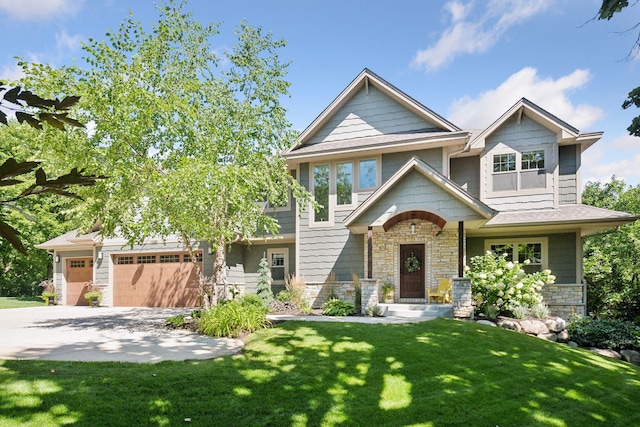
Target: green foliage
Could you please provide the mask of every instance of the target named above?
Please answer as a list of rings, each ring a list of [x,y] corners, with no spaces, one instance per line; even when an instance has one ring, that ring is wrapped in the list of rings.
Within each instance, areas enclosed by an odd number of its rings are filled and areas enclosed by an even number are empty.
[[[511,313],[514,318],[517,319],[524,319],[528,317],[530,312],[530,310],[528,306],[513,306],[511,309]]]
[[[185,315],[183,314],[178,314],[178,315],[171,317],[167,318],[165,323],[168,326],[175,329],[183,327],[185,324]]]
[[[393,292],[394,292],[395,288],[393,284],[389,282],[385,282],[381,287],[381,290],[383,297],[384,300],[390,299]]]
[[[383,311],[381,306],[377,305],[371,305],[373,306],[368,306],[365,310],[365,314],[370,317],[382,317],[383,315]]]
[[[239,303],[243,306],[254,306],[258,308],[265,308],[268,306],[267,305],[262,298],[261,299],[258,295],[250,294],[246,294],[237,299]]]
[[[329,316],[347,316],[352,315],[356,313],[354,305],[348,302],[336,298],[332,298],[323,304],[322,311],[323,314]]]
[[[259,274],[257,286],[257,294],[265,304],[269,304],[274,299],[273,294],[271,290],[271,275],[267,258],[265,256],[260,260],[258,272]]]
[[[624,348],[631,349],[640,349],[640,328],[631,322],[617,319],[593,319],[589,317],[575,317],[567,324],[567,328],[572,340],[582,347],[587,347],[608,348],[616,350]]]
[[[267,326],[268,322],[266,316],[268,309],[258,298],[253,300],[242,297],[238,299],[226,302],[202,312],[199,325],[200,332],[209,336],[214,336],[235,338],[245,333],[250,333]]]
[[[540,319],[544,319],[550,316],[550,311],[547,305],[543,303],[538,303],[540,304],[534,304],[531,308],[531,313],[536,317]]]
[[[584,251],[584,276],[587,282],[587,312],[597,318],[616,318],[633,321],[640,323],[640,222],[636,221],[622,226],[618,229],[585,238]],[[635,187],[627,187],[623,180],[613,177],[609,183],[587,182],[582,197],[583,204],[635,214],[640,214],[640,185]]]
[[[102,294],[101,292],[97,290],[92,290],[94,291],[91,291],[84,293],[83,297],[89,301],[90,301],[94,299],[101,300],[102,298]]]
[[[472,281],[472,293],[477,307],[481,311],[486,313],[488,307],[493,306],[498,310],[498,314],[508,315],[513,314],[517,307],[529,307],[543,301],[540,291],[544,285],[554,283],[555,279],[550,270],[526,274],[519,262],[506,261],[506,254],[496,255],[488,250],[485,255],[473,257],[471,261],[471,268],[467,267],[467,275]],[[529,260],[525,260],[524,265],[529,264]]]

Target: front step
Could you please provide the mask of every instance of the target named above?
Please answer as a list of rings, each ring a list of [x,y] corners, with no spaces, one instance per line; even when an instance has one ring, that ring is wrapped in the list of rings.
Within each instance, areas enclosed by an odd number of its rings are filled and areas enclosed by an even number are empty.
[[[384,316],[388,316],[408,318],[433,318],[440,317],[453,318],[452,304],[418,304],[396,303],[386,304],[382,303],[378,305],[382,308]]]

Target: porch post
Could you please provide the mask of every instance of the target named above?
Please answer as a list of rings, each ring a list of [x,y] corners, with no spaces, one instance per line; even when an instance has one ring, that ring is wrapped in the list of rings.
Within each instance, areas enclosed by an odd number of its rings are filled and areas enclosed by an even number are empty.
[[[367,237],[367,272],[367,278],[370,279],[372,278],[372,270],[373,266],[372,257],[373,252],[372,243],[372,226],[368,226]]]
[[[464,275],[464,222],[459,220],[458,225],[458,277],[462,278]]]

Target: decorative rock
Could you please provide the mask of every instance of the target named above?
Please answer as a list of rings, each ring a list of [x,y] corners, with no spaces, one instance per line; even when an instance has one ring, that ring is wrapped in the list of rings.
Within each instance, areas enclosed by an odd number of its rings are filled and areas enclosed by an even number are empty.
[[[568,341],[566,344],[571,347],[578,347],[578,344],[576,342],[572,341]]]
[[[544,323],[551,332],[558,332],[563,331],[566,327],[566,321],[563,319],[559,317],[550,317],[543,320]]]
[[[609,349],[590,348],[588,349],[594,353],[607,357],[618,359],[622,358],[621,354],[613,350]]]
[[[548,333],[544,334],[538,334],[537,337],[538,338],[550,341],[556,342],[558,338],[557,339],[557,335],[554,333]]]
[[[633,350],[624,349],[619,352],[622,358],[622,359],[630,363],[632,363],[636,365],[640,365],[640,352]]]
[[[516,320],[504,317],[499,317],[497,321],[497,326],[498,326],[505,329],[513,330],[519,332],[521,332],[522,329],[518,321]]]
[[[476,323],[485,325],[494,327],[498,326],[495,323],[488,320],[478,320]]]
[[[566,329],[557,333],[557,341],[562,343],[566,343],[569,341],[570,337],[570,336],[567,330]]]
[[[534,335],[547,334],[549,333],[549,329],[547,327],[542,321],[530,319],[520,321],[520,325],[525,333]]]

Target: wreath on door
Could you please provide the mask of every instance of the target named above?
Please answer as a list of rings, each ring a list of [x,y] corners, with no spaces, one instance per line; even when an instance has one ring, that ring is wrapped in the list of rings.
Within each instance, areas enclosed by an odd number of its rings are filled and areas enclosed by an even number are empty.
[[[410,257],[406,259],[404,264],[408,272],[412,273],[420,270],[420,264],[419,260],[415,257],[414,253],[412,252]]]

